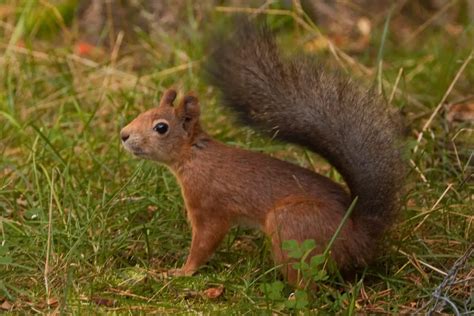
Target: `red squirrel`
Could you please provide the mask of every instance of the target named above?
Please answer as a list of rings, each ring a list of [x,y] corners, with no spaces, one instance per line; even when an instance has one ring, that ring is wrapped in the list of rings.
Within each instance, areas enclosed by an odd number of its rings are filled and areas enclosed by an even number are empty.
[[[304,241],[312,238],[318,245],[314,253],[323,252],[352,202],[357,196],[357,202],[331,249],[330,255],[341,271],[348,271],[367,264],[373,257],[377,241],[391,224],[399,208],[398,198],[403,178],[398,126],[382,100],[373,92],[359,88],[350,80],[324,69],[308,57],[299,56],[288,59],[281,56],[273,34],[266,26],[257,26],[247,23],[239,26],[233,35],[217,40],[206,67],[211,83],[221,91],[223,104],[235,110],[243,121],[276,138],[304,146],[319,154],[330,162],[342,175],[350,191],[326,177],[304,168],[260,153],[228,146],[214,139],[203,130],[200,123],[200,106],[197,97],[191,94],[185,95],[176,107],[174,103],[177,93],[171,89],[166,91],[162,97],[159,106],[139,115],[120,132],[123,146],[135,156],[164,164],[172,171],[180,185],[192,231],[192,241],[189,255],[183,267],[169,271],[174,275],[192,275],[209,259],[232,226],[243,223],[260,228],[271,240],[273,254],[276,264],[282,265],[282,273],[291,284],[296,284],[298,276],[282,246],[284,240]]]

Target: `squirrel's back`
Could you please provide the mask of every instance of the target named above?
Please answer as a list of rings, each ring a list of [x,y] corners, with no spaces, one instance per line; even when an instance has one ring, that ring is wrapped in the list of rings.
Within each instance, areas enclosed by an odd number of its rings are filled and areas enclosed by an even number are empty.
[[[352,214],[353,220],[373,238],[379,237],[391,223],[398,209],[398,195],[402,186],[403,166],[401,158],[399,138],[399,128],[382,99],[371,90],[361,88],[345,77],[325,70],[310,57],[298,56],[286,59],[281,56],[275,42],[274,36],[266,26],[259,27],[240,21],[234,35],[216,40],[207,67],[210,80],[222,93],[224,104],[235,110],[245,122],[274,137],[305,146],[327,159],[342,174],[350,189],[352,198],[359,198]]]

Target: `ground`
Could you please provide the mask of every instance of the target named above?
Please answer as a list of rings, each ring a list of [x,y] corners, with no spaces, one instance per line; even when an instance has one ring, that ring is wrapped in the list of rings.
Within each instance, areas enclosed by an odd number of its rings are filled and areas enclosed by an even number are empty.
[[[182,93],[193,89],[201,100],[204,126],[211,135],[228,144],[266,153],[318,171],[342,183],[341,178],[327,163],[304,149],[270,140],[237,123],[231,114],[220,108],[217,91],[206,84],[201,65],[206,57],[206,39],[213,28],[224,27],[232,14],[239,10],[250,16],[255,11],[244,1],[245,10],[236,8],[234,2],[218,7],[209,1],[204,5],[189,5],[160,17],[151,29],[138,29],[132,20],[125,33],[108,21],[115,18],[107,14],[96,39],[82,37],[84,16],[78,13],[74,16],[76,2],[20,1],[7,0],[0,4],[0,278],[0,311],[85,313],[96,312],[153,312],[160,313],[224,311],[238,314],[260,308],[262,313],[288,313],[295,310],[330,313],[345,311],[349,314],[375,312],[428,312],[465,313],[474,309],[473,273],[473,147],[474,23],[464,12],[467,1],[447,1],[446,5],[416,19],[397,6],[385,8],[369,18],[355,16],[355,32],[344,32],[322,22],[310,20],[298,6],[273,4],[262,8],[270,23],[279,33],[280,45],[288,51],[303,51],[326,63],[327,67],[345,73],[366,86],[373,85],[391,106],[402,113],[405,129],[405,159],[409,170],[399,218],[384,240],[377,260],[353,280],[344,282],[333,276],[320,283],[319,290],[294,292],[273,269],[268,242],[261,234],[252,230],[234,229],[208,264],[192,277],[168,278],[162,272],[181,265],[185,259],[191,236],[178,186],[170,172],[164,167],[134,158],[121,148],[119,130],[140,112],[154,106],[165,89],[173,85]]]

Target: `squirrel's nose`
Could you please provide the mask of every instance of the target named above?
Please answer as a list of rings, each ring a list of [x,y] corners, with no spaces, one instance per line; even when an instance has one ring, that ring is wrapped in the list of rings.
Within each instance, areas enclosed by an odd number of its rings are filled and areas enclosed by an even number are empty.
[[[126,142],[130,135],[129,134],[122,131],[120,135],[121,138],[123,142]]]

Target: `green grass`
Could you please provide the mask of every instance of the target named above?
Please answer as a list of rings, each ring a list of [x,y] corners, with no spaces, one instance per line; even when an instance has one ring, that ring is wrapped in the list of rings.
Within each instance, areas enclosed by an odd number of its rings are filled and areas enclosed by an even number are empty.
[[[267,241],[259,232],[234,228],[209,263],[191,278],[166,278],[160,273],[184,263],[190,241],[190,233],[179,188],[170,172],[165,167],[135,159],[121,148],[118,135],[121,128],[137,114],[155,105],[162,92],[172,84],[181,91],[196,90],[203,107],[204,125],[211,135],[229,144],[261,151],[317,170],[340,181],[338,175],[324,162],[295,147],[273,142],[237,125],[230,115],[219,107],[216,91],[207,87],[201,76],[200,62],[206,57],[203,43],[210,27],[229,18],[225,13],[213,13],[209,19],[197,19],[192,10],[186,13],[178,30],[151,37],[144,33],[115,61],[109,51],[91,60],[73,55],[71,45],[58,39],[45,39],[27,32],[38,9],[20,4],[0,29],[0,261],[0,302],[9,302],[15,311],[85,313],[101,311],[172,312],[224,311],[236,313],[259,309],[263,313],[291,312],[280,300],[267,298],[261,286],[281,279],[274,270]],[[335,68],[343,67],[366,85],[382,80],[383,94],[389,99],[400,68],[404,69],[392,105],[402,109],[407,127],[407,163],[410,167],[400,219],[384,242],[379,258],[355,281],[341,284],[332,278],[310,297],[309,310],[330,313],[343,310],[348,312],[413,312],[424,305],[454,263],[474,243],[473,160],[472,123],[447,123],[443,106],[418,142],[418,136],[474,47],[474,25],[464,23],[460,33],[448,36],[444,29],[430,26],[413,42],[402,46],[390,27],[385,34],[383,21],[375,26],[371,42],[365,51],[351,56],[356,63],[350,64],[326,50],[320,52],[321,57]],[[459,281],[446,295],[462,312],[474,308],[472,280],[473,257],[457,275]],[[313,32],[296,27],[292,19],[272,16],[272,21],[283,29],[283,42],[302,48]],[[447,104],[472,96],[474,84],[474,60],[464,70],[447,97]],[[202,291],[220,285],[225,287],[224,295],[212,301]],[[138,59],[146,61],[146,67],[134,67]],[[381,76],[377,76],[378,59],[382,62]],[[287,298],[292,288],[284,287],[283,294]],[[14,45],[22,38],[25,48]]]

